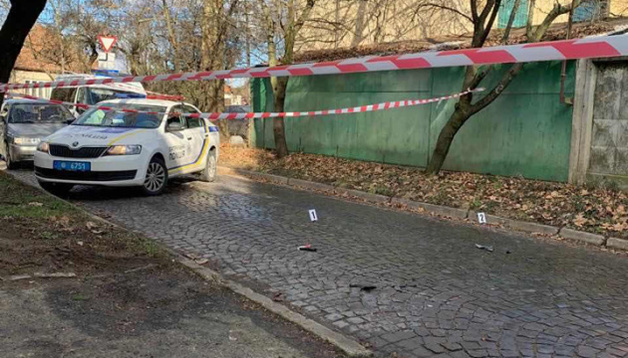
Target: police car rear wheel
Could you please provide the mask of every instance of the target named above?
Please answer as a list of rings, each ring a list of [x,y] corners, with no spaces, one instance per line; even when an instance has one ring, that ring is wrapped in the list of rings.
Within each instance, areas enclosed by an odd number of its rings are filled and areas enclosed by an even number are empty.
[[[216,178],[217,166],[216,151],[212,150],[208,155],[206,166],[201,173],[201,180],[207,182],[214,182]]]
[[[161,194],[165,188],[167,184],[168,178],[167,170],[163,161],[159,157],[154,157],[150,162],[147,170],[145,180],[142,188],[145,194],[153,196]]]

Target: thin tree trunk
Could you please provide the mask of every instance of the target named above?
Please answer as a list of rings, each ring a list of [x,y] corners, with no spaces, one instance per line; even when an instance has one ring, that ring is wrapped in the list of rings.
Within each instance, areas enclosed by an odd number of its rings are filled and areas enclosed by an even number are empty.
[[[281,158],[287,156],[289,153],[286,140],[284,118],[280,117],[273,118],[273,131],[275,142],[275,147],[278,157]],[[273,85],[274,103],[274,112],[284,112],[285,101],[288,78],[286,77],[277,78]]]
[[[470,114],[465,110],[457,106],[454,112],[440,133],[431,159],[426,169],[426,173],[431,174],[437,174],[442,167],[448,154],[455,135],[470,116]]]
[[[275,40],[275,24],[272,18],[268,4],[264,6],[266,29],[266,40],[268,48],[269,66],[275,66],[278,64]],[[285,133],[284,118],[273,118],[273,132],[275,148],[278,158],[282,158],[289,155]],[[271,82],[273,93],[274,107],[274,111],[279,112],[283,112],[287,83],[287,78],[282,78],[272,77]]]
[[[521,0],[515,0],[512,11],[509,18],[507,25],[502,38],[502,43],[506,43],[509,38],[512,27],[513,26],[516,15],[521,3]]]
[[[32,0],[30,1],[16,0],[11,1],[12,6],[0,31],[0,83],[8,83],[17,59],[23,47],[25,41],[29,33],[46,5],[46,0]],[[0,107],[2,104],[5,96],[0,96]]]
[[[466,121],[495,101],[503,92],[523,68],[523,63],[518,63],[513,65],[502,77],[498,84],[490,91],[474,103],[472,94],[464,96],[459,101],[453,114],[440,132],[433,154],[426,169],[427,174],[436,174],[441,170],[456,135]],[[535,30],[532,24],[534,10],[529,13],[526,35],[529,42],[539,42],[553,21],[559,16],[578,6],[582,0],[574,0],[571,6],[564,6],[557,2],[544,20]],[[480,26],[476,23],[474,34],[474,42],[478,40],[477,47],[483,46],[486,37],[490,31],[500,0],[493,0],[494,12],[484,29],[480,19],[488,17],[489,11],[485,8],[481,15],[477,15],[477,8],[472,8],[473,17],[479,19]],[[479,73],[474,67],[469,66],[466,71],[462,89],[475,89],[490,71],[493,67]],[[532,10],[536,0],[531,0],[530,2]],[[471,0],[471,6],[475,4],[476,0]]]

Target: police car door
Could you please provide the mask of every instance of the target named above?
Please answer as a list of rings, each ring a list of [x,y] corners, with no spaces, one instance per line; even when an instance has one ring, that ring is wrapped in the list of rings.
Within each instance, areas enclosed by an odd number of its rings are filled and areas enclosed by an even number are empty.
[[[181,172],[185,166],[189,164],[191,155],[190,153],[191,149],[187,138],[188,136],[186,132],[187,124],[184,118],[178,114],[182,110],[179,105],[171,109],[171,114],[168,113],[166,125],[165,140],[168,146],[168,154],[166,160],[166,164],[170,172],[171,171],[176,171],[173,174]],[[170,125],[173,123],[177,123],[179,124],[178,128],[174,128]]]
[[[186,138],[189,142],[191,149],[191,158],[190,163],[193,163],[187,171],[197,171],[203,169],[205,163],[204,159],[205,155],[205,148],[207,145],[206,128],[204,125],[204,120],[199,118],[187,117],[185,118],[187,126],[186,133]],[[201,113],[195,108],[188,105],[183,105],[182,111],[185,113]]]

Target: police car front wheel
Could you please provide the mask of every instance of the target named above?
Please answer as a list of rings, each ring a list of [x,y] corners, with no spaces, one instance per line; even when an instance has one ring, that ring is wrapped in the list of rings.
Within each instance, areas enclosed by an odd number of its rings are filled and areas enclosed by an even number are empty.
[[[152,196],[161,194],[164,190],[167,184],[168,178],[168,174],[167,169],[163,160],[158,157],[153,157],[148,166],[144,183],[142,187],[145,194]]]

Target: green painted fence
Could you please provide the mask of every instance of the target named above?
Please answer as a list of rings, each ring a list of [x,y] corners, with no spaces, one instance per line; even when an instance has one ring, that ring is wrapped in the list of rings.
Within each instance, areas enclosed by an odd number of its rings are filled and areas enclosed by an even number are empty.
[[[557,62],[527,64],[523,71],[494,103],[468,121],[457,135],[445,164],[445,169],[510,176],[523,176],[529,178],[567,182],[571,134],[572,108],[560,103],[559,98],[561,63]],[[446,101],[429,105],[360,114],[306,118],[286,118],[287,141],[290,150],[362,160],[423,167],[427,165],[440,130],[453,110],[456,101]],[[435,97],[460,92],[464,68],[437,69],[379,72],[371,73],[290,78],[285,111],[305,111],[357,106],[387,101]],[[272,92],[269,79],[255,79],[252,84],[254,111],[272,111]],[[273,148],[272,119],[257,119],[254,125],[253,142],[256,147]],[[570,62],[567,73],[567,95],[572,97],[575,84],[575,64]],[[484,82],[487,87],[496,82],[508,65],[497,68]]]

